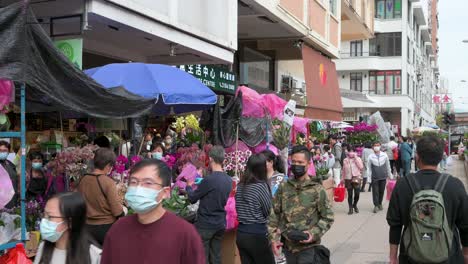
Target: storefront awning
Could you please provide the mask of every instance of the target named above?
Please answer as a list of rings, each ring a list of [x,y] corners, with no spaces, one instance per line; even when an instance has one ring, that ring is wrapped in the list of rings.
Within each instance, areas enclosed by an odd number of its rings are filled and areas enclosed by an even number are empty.
[[[304,67],[304,72],[307,89],[307,99],[308,105],[306,108],[304,116],[311,119],[341,121],[343,111],[335,64],[329,59],[307,45],[303,45],[302,52]]]

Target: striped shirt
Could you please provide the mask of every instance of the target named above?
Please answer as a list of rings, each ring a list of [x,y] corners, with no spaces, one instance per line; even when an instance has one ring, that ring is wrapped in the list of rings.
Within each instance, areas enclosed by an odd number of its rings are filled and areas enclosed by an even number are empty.
[[[247,185],[239,184],[237,188],[236,197],[236,208],[238,216],[238,220],[240,224],[248,225],[251,224],[266,224],[269,217],[272,206],[272,197],[270,189],[266,182],[260,182]]]

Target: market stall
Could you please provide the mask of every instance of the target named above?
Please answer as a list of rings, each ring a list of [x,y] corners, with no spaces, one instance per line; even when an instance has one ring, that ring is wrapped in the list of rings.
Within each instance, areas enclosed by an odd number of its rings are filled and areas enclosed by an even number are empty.
[[[25,242],[28,238],[28,231],[37,230],[37,222],[42,212],[41,204],[43,201],[34,200],[30,203],[26,201],[26,157],[28,150],[26,134],[26,113],[48,112],[45,119],[56,113],[59,117],[57,131],[37,131],[29,134],[30,140],[38,144],[40,149],[45,145],[47,153],[54,152],[44,171],[53,175],[54,182],[61,178],[62,185],[53,185],[57,192],[69,190],[87,168],[96,146],[86,145],[86,140],[76,144],[74,148],[68,148],[64,143],[70,135],[78,136],[96,132],[95,126],[88,121],[92,119],[118,119],[133,118],[158,113],[177,113],[205,109],[216,102],[216,96],[207,88],[200,90],[201,83],[194,78],[180,70],[172,67],[159,65],[145,65],[145,67],[156,69],[159,73],[150,79],[162,80],[155,83],[146,83],[142,91],[155,91],[144,94],[132,94],[132,91],[123,90],[127,83],[120,83],[108,90],[79,70],[56,49],[37,21],[27,3],[19,2],[0,10],[0,37],[2,41],[0,45],[0,78],[16,91],[16,104],[20,106],[11,116],[20,115],[20,125],[15,132],[1,132],[0,138],[21,138],[21,144],[18,156],[21,161],[18,167],[21,172],[21,194],[19,210],[21,216],[19,226],[22,234],[6,238],[2,236],[0,251],[13,247],[20,242]],[[119,163],[114,169],[114,175],[121,175],[119,183],[123,181],[122,175],[125,170],[118,166],[126,162],[120,157]],[[180,84],[177,90],[164,76],[181,80],[171,82]],[[101,69],[92,70],[97,79],[107,68]],[[150,80],[141,78],[142,69],[135,69],[132,73],[138,76],[140,80]],[[63,132],[68,127],[74,130],[82,129],[87,131],[69,131],[68,135]],[[179,91],[191,91],[184,94],[192,97],[184,97]],[[138,157],[130,159],[133,164],[138,161]],[[77,118],[66,119],[66,114]],[[14,208],[8,211],[13,214],[17,210]],[[69,123],[64,130],[65,119]],[[129,67],[141,66],[139,63]],[[109,137],[115,137],[114,132]],[[121,73],[128,73],[128,69]]]

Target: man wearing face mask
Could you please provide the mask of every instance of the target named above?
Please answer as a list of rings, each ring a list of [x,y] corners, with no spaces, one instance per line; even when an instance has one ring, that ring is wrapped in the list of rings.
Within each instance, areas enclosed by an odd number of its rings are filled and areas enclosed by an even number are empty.
[[[192,189],[194,182],[187,182],[187,192],[189,200],[193,203],[200,201],[197,217],[197,221],[195,225],[202,239],[205,251],[206,259],[206,263],[217,264],[221,264],[221,243],[224,235],[226,224],[226,216],[225,207],[230,193],[232,189],[232,181],[230,176],[223,171],[223,164],[225,157],[225,152],[223,146],[214,146],[209,153],[210,166],[212,171],[210,175],[206,176],[196,190]]]
[[[3,141],[0,141],[0,164],[6,171],[8,173],[12,183],[15,193],[13,197],[9,203],[4,207],[9,208],[15,207],[19,203],[18,198],[19,200],[19,178],[16,170],[16,166],[10,161],[7,159],[10,151],[10,144],[6,141],[1,140]]]
[[[385,190],[386,182],[387,178],[393,178],[390,166],[390,162],[388,157],[386,153],[381,152],[381,146],[380,142],[374,142],[373,147],[374,153],[369,156],[367,162],[367,174],[371,179],[372,185],[372,191],[374,208],[373,212],[376,213],[383,210],[382,202]]]
[[[125,199],[136,214],[120,219],[109,232],[105,240],[101,264],[153,263],[178,264],[205,264],[204,252],[201,239],[194,227],[186,221],[172,213],[165,210],[162,205],[162,201],[170,196],[171,174],[169,168],[161,161],[153,159],[148,159],[140,162],[133,167],[130,172],[129,187]]]
[[[296,146],[292,149],[291,158],[291,171],[294,175],[294,178],[282,183],[279,187],[273,202],[273,212],[270,216],[269,223],[269,232],[272,243],[273,251],[278,257],[279,253],[278,250],[282,245],[281,241],[285,242],[285,252],[287,263],[297,263],[301,264],[316,263],[324,263],[314,258],[320,255],[329,255],[328,250],[320,245],[321,238],[330,228],[334,221],[334,215],[329,202],[326,191],[321,184],[311,179],[307,172],[310,165],[310,153],[305,146]]]
[[[97,242],[102,245],[105,237],[112,224],[120,217],[124,215],[123,207],[119,201],[120,201],[114,181],[108,176],[111,172],[116,159],[115,153],[111,150],[107,148],[101,148],[96,151],[94,159],[94,168],[93,172],[84,175],[78,184],[77,190],[83,195],[87,205],[87,226],[90,233]]]

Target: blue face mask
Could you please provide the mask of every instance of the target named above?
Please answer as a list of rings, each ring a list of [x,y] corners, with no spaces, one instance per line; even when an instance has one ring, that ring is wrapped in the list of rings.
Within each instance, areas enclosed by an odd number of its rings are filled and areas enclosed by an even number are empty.
[[[8,152],[0,152],[0,160],[6,160],[9,154]]]
[[[156,201],[157,197],[162,190],[156,190],[148,188],[137,186],[139,187],[129,187],[125,196],[125,198],[129,205],[135,212],[139,214],[143,214],[148,212],[157,207],[161,201]]]
[[[156,152],[152,153],[152,158],[155,159],[161,160],[163,158],[163,154],[160,152]]]
[[[41,220],[40,227],[40,232],[43,239],[44,240],[54,243],[60,239],[60,238],[63,234],[65,230],[61,232],[58,232],[57,229],[58,226],[64,222],[56,223],[44,218]]]
[[[32,164],[32,168],[36,170],[38,170],[42,169],[43,165],[41,162],[33,162]]]

